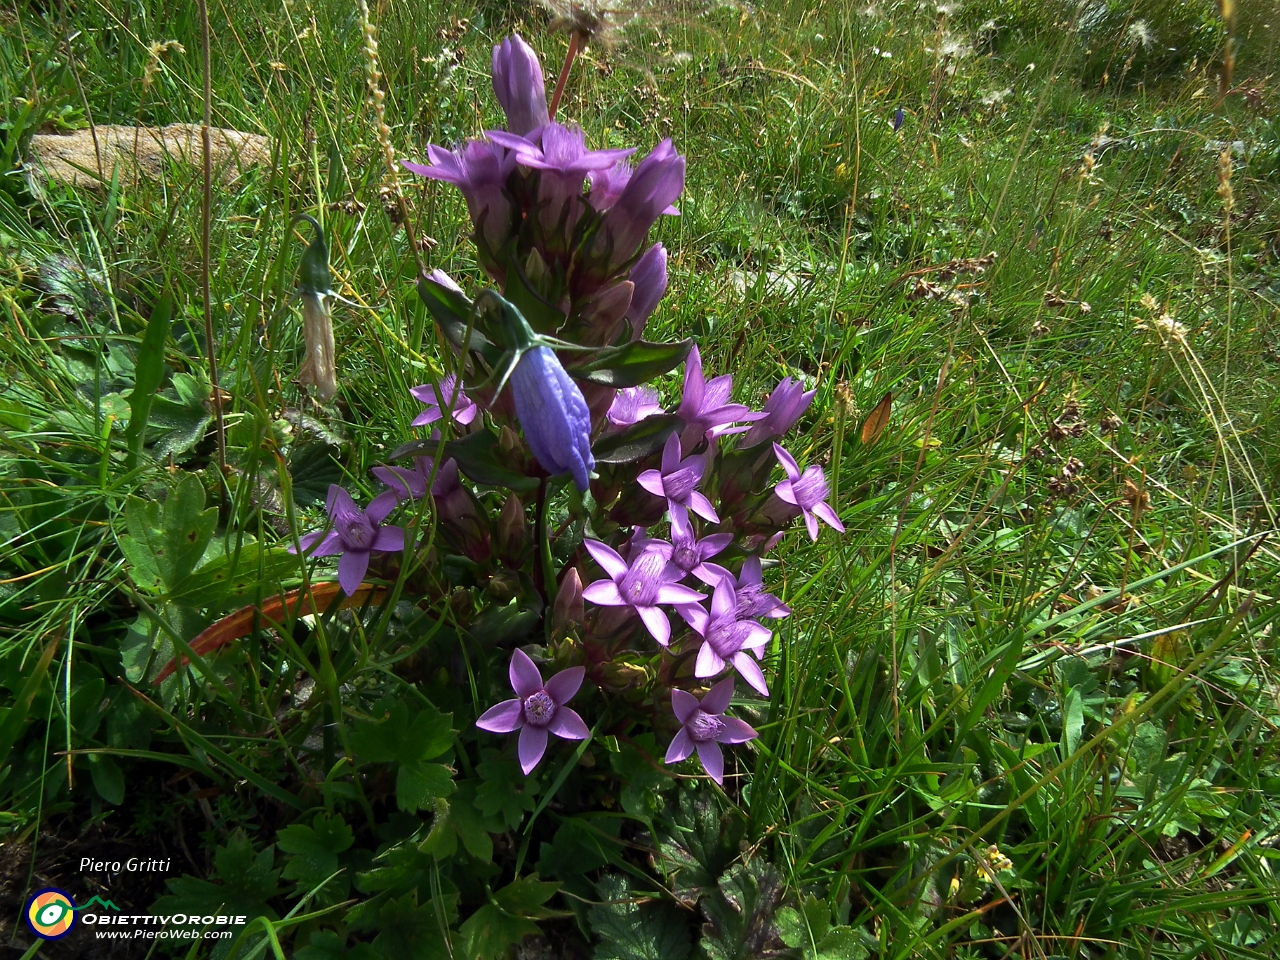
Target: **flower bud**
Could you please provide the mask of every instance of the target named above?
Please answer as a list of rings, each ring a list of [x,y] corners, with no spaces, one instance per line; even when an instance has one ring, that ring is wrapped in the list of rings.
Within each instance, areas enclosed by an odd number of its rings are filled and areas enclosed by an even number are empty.
[[[492,57],[492,80],[495,94],[507,118],[507,127],[510,132],[523,136],[548,123],[549,119],[542,68],[535,53],[519,35],[513,35],[494,47]]]
[[[605,664],[601,670],[603,685],[615,691],[619,691],[638,686],[647,681],[648,675],[644,668],[632,663],[614,661]]]
[[[505,501],[496,523],[496,543],[499,556],[503,559],[515,563],[525,550],[529,542],[527,522],[523,505],[520,499],[515,493],[511,493]]]
[[[633,341],[641,338],[647,321],[666,291],[668,285],[667,252],[661,243],[656,243],[648,249],[631,270],[630,279],[635,287],[626,316],[631,326],[631,337]]]
[[[582,625],[585,615],[585,607],[582,594],[583,585],[576,567],[571,567],[562,579],[553,605],[552,626],[554,632],[561,632],[570,624]]]

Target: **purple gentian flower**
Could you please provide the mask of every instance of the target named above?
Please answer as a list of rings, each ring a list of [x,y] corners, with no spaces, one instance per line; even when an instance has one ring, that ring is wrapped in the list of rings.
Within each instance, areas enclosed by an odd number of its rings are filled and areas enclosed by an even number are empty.
[[[535,52],[517,33],[494,46],[492,57],[492,80],[495,94],[507,118],[507,127],[510,132],[523,136],[548,123],[549,119],[542,68]]]
[[[671,544],[667,548],[669,561],[686,576],[691,574],[711,586],[718,582],[718,576],[710,568],[726,572],[721,566],[704,563],[707,559],[720,553],[732,543],[734,534],[728,533],[713,534],[698,540],[686,510],[671,510]]]
[[[606,415],[609,422],[616,427],[624,427],[629,426],[661,411],[657,390],[646,385],[619,389]]]
[[[699,350],[695,344],[686,360],[682,400],[675,413],[686,423],[680,439],[684,449],[691,449],[701,442],[704,437],[710,438],[747,431],[749,426],[731,426],[734,422],[759,420],[765,418],[766,413],[753,413],[744,404],[728,403],[732,387],[732,375],[723,375],[706,382],[703,375]]]
[[[699,604],[682,604],[676,608],[685,621],[704,639],[695,664],[695,676],[700,678],[715,676],[731,664],[753,688],[768,697],[768,691],[761,668],[747,651],[757,652],[770,641],[771,631],[760,623],[742,617],[732,578],[721,578],[714,586],[710,614]]]
[[[425,405],[425,409],[411,422],[411,426],[422,426],[431,424],[443,418],[444,414],[439,398],[443,398],[452,419],[462,425],[470,424],[477,414],[477,405],[464,393],[464,386],[454,374],[449,374],[442,379],[438,387],[428,384],[412,387],[409,391],[414,397]]]
[[[900,106],[896,111],[892,123],[893,132],[899,131],[903,124],[904,120],[904,109]]]
[[[326,533],[322,530],[304,535],[299,542],[302,551],[318,558],[341,553],[338,568],[338,580],[344,594],[354,596],[367,571],[371,552],[375,550],[385,552],[402,551],[405,545],[404,530],[399,527],[380,528],[395,501],[372,502],[365,511],[358,508],[348,493],[336,484],[331,484],[325,506],[334,527]],[[291,544],[289,552],[298,552]]]
[[[844,527],[835,511],[825,501],[830,492],[822,468],[817,465],[811,465],[802,473],[793,457],[775,442],[773,448],[779,462],[787,473],[788,479],[780,482],[775,489],[777,496],[786,503],[794,505],[801,510],[811,539],[816,541],[819,530],[818,520],[820,519],[839,532],[844,532]]]
[[[790,615],[791,609],[776,596],[764,590],[760,557],[752,555],[746,558],[740,574],[736,577],[727,569],[715,563],[703,563],[701,573],[695,571],[695,575],[705,583],[714,586],[723,576],[734,586],[738,604],[739,613],[743,618],[753,619],[764,617],[777,619]]]
[[[626,316],[631,325],[631,341],[641,339],[647,321],[666,291],[668,284],[667,262],[668,256],[665,247],[660,243],[654,243],[632,268],[628,277],[635,287]]]
[[[539,142],[504,131],[490,131],[486,134],[494,143],[511,150],[520,165],[541,171],[538,188],[539,221],[545,231],[571,234],[581,213],[578,203],[582,195],[582,187],[588,172],[610,168],[620,159],[631,154],[635,149],[588,150],[585,145],[585,135],[580,127],[550,122],[532,134]]]
[[[550,732],[564,739],[585,740],[591,735],[583,719],[573,710],[564,706],[580,688],[585,672],[583,667],[572,667],[559,672],[544,685],[539,669],[523,651],[515,649],[509,667],[510,682],[518,697],[492,706],[475,722],[478,728],[495,733],[509,733],[519,729],[518,755],[524,774],[529,774],[543,757]]]
[[[719,522],[718,516],[711,502],[695,488],[705,474],[706,456],[698,455],[681,459],[680,453],[681,447],[679,435],[671,433],[664,446],[660,470],[650,469],[639,474],[637,481],[645,490],[657,496],[666,498],[673,515],[677,508],[690,509],[708,521]]]
[[[373,510],[376,503],[378,509],[384,517],[397,502],[419,499],[426,495],[428,482],[432,479],[433,458],[425,456],[415,456],[413,460],[413,465],[410,469],[386,464],[373,467],[371,472],[389,488],[371,500],[368,510]],[[436,486],[439,487],[439,479],[437,475]]]
[[[490,252],[496,256],[509,237],[512,224],[512,207],[505,191],[506,180],[516,165],[516,157],[502,146],[487,141],[471,140],[456,152],[432,144],[428,146],[429,166],[402,161],[405,168],[418,175],[451,183],[458,187],[464,195],[470,216],[479,237],[484,240]]]
[[[658,604],[697,604],[705,595],[674,582],[682,577],[679,570],[673,567],[659,549],[643,549],[629,564],[613,549],[599,541],[585,540],[584,546],[609,577],[592,583],[583,590],[583,598],[601,606],[630,606],[639,616],[649,632],[660,645],[667,646],[670,640],[670,623]]]
[[[680,762],[687,758],[696,750],[705,770],[718,785],[723,783],[723,755],[719,743],[736,744],[756,738],[759,734],[743,720],[723,716],[732,699],[734,684],[733,678],[729,677],[714,685],[701,701],[688,692],[678,689],[672,690],[672,709],[682,727],[672,740],[664,759],[669,764]]]
[[[553,475],[569,471],[580,491],[589,487],[589,475],[596,465],[590,446],[590,412],[580,389],[566,372],[553,351],[546,346],[536,346],[522,354],[509,379],[517,416],[531,450],[541,466]]]
[[[614,190],[615,182],[626,180],[605,213],[601,231],[596,243],[597,252],[607,255],[609,265],[615,268],[627,262],[635,255],[658,216],[664,213],[679,214],[672,204],[683,190],[685,174],[685,158],[675,152],[670,139],[665,139],[631,172],[615,167],[609,178],[609,186],[601,193],[601,201]]]
[[[804,392],[802,383],[786,376],[777,386],[766,401],[763,410],[764,418],[753,424],[741,441],[741,447],[746,448],[760,443],[769,438],[782,435],[793,426],[810,405],[816,393],[816,389]]]

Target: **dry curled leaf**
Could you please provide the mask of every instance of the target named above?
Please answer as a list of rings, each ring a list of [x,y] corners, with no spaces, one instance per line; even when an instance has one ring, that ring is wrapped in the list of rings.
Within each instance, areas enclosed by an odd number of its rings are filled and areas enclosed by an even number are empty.
[[[874,442],[883,432],[888,424],[892,407],[892,392],[887,392],[871,412],[863,423],[861,430],[861,443],[868,444]]]

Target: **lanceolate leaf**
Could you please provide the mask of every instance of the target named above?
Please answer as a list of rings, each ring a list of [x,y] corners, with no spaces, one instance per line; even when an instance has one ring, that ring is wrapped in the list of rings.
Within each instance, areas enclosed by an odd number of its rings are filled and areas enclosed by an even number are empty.
[[[130,409],[130,420],[125,432],[128,445],[130,466],[135,464],[144,444],[147,420],[154,397],[162,382],[164,371],[164,348],[169,332],[173,309],[173,298],[166,292],[154,306],[136,361],[134,387],[128,398]]]
[[[607,434],[599,438],[593,447],[592,452],[597,462],[619,464],[637,461],[661,449],[669,436],[682,426],[682,420],[673,414],[660,414],[647,417],[617,433]]]
[[[459,439],[448,442],[445,448],[446,457],[456,458],[460,470],[476,483],[505,487],[518,492],[535,490],[539,483],[538,478],[527,476],[504,463],[497,437],[487,430],[482,430]]]
[[[588,362],[565,368],[574,378],[618,389],[640,385],[670,371],[684,361],[693,345],[691,338],[671,343],[657,343],[640,340],[604,350]]]

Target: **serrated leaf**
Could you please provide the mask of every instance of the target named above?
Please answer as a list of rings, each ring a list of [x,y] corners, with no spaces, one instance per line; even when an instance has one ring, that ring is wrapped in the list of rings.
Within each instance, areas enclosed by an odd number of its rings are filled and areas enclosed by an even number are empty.
[[[600,941],[593,952],[593,960],[684,960],[693,950],[687,914],[683,914],[671,903],[664,901],[642,903],[633,898],[624,879],[619,876],[607,876],[598,884],[604,903],[592,906],[588,914],[593,935]]]
[[[299,823],[292,824],[279,831],[276,845],[283,851],[293,855],[284,868],[283,875],[285,879],[297,880],[304,889],[315,887],[337,871],[339,864],[338,855],[348,849],[354,841],[354,834],[341,817],[318,813],[310,826]]]
[[[166,881],[171,895],[160,898],[152,908],[153,912],[162,914],[187,913],[243,915],[250,919],[261,915],[276,920],[277,915],[267,902],[282,892],[276,884],[281,871],[273,868],[274,852],[270,846],[255,855],[250,841],[238,830],[225,846],[219,847],[214,855],[217,874],[222,883],[217,884],[188,876]]]
[[[566,371],[574,378],[618,389],[644,384],[673,369],[685,360],[693,345],[692,338],[677,342],[661,343],[639,340],[604,350],[585,363],[566,367]]]
[[[308,506],[325,501],[330,484],[342,482],[343,474],[340,458],[341,450],[326,442],[296,444],[290,451],[288,467],[294,501],[301,506]]]
[[[601,436],[592,448],[592,452],[597,462],[618,464],[635,462],[661,449],[670,435],[682,427],[683,421],[673,414],[660,414],[647,417],[621,431]]]
[[[351,737],[351,745],[359,756],[373,762],[397,762],[408,764],[437,757],[449,749],[457,736],[451,725],[452,716],[428,707],[411,715],[409,706],[402,701],[384,699],[374,706],[370,714],[380,719],[356,721]]]
[[[187,474],[175,489],[170,491],[163,504],[131,499],[126,509],[126,523],[132,542],[121,547],[137,566],[139,585],[151,584],[156,574],[170,592],[179,591],[202,558],[216,527],[217,508],[204,509],[205,497],[203,486],[195,475]],[[143,556],[142,551],[149,552],[150,558]]]
[[[508,829],[513,829],[520,824],[526,811],[531,811],[537,804],[532,788],[537,783],[525,777],[518,763],[511,759],[503,758],[481,762],[476,768],[484,782],[476,789],[475,806],[484,816],[498,818]]]
[[[711,960],[743,960],[776,956],[787,949],[775,920],[775,912],[785,893],[785,888],[776,869],[762,860],[754,860],[749,864],[736,864],[720,882],[716,892],[703,898],[700,905],[708,921],[704,929],[703,948]]]
[[[448,923],[456,911],[456,905],[446,902],[457,898],[444,897],[441,904],[432,899],[421,905],[417,902],[418,893],[414,890],[397,899],[389,899],[380,909],[377,924],[381,931],[372,945],[381,957],[392,960],[447,960],[451,956],[440,919]]]
[[[481,430],[462,438],[450,441],[445,446],[445,456],[456,459],[460,470],[473,481],[480,484],[503,487],[519,492],[527,492],[537,488],[540,481],[536,478],[525,475],[508,464],[498,444],[498,438],[488,430]]]
[[[434,799],[450,795],[455,788],[451,772],[444,765],[419,761],[401,764],[397,777],[397,802],[401,810],[412,812],[427,807]]]

